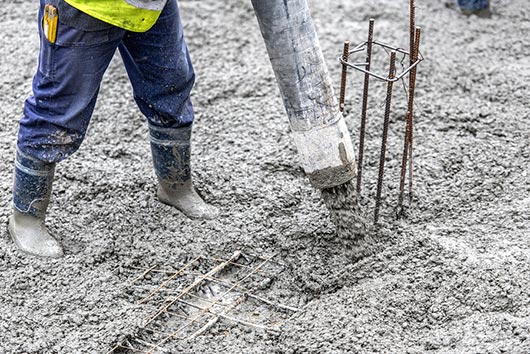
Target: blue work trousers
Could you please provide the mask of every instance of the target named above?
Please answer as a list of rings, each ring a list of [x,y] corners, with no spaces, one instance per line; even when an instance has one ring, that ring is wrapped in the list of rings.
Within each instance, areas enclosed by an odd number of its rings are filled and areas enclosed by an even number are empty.
[[[60,161],[72,154],[78,149],[83,140],[93,112],[102,78],[117,48],[120,52],[133,88],[135,100],[140,110],[147,118],[149,124],[155,127],[174,129],[192,125],[194,114],[189,94],[196,79],[184,37],[178,7],[176,0],[169,0],[155,25],[147,32],[137,33],[101,23],[93,28],[81,29],[62,23],[60,12],[56,42],[51,44],[43,33],[42,22],[45,1],[41,0],[39,15],[40,49],[38,68],[33,80],[33,96],[27,99],[24,106],[24,114],[20,121],[17,146],[21,152],[42,161],[51,163]]]
[[[477,11],[487,9],[489,8],[489,0],[457,0],[457,2],[460,8],[465,11]]]

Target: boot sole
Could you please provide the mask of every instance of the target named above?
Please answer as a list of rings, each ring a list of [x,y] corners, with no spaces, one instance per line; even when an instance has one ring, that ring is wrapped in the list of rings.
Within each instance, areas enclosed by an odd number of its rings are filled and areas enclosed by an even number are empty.
[[[11,239],[12,239],[18,251],[27,255],[29,255],[41,258],[62,258],[65,254],[61,254],[57,256],[46,256],[28,251],[25,250],[17,239],[14,235],[15,233],[12,224],[14,223],[13,218],[13,216],[10,216],[8,222],[7,229]]]
[[[161,190],[160,186],[157,190],[157,194],[156,195],[158,200],[162,203],[172,207],[180,211],[183,215],[192,220],[213,220],[218,218],[219,216],[219,212],[214,216],[210,217],[206,217],[201,215],[191,215],[186,212],[180,207],[174,204],[170,201],[169,197],[165,198],[165,192],[161,191]]]

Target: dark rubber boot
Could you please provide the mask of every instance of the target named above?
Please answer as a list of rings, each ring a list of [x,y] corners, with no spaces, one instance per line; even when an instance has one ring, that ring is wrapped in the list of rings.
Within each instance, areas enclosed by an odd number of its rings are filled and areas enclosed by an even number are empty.
[[[8,229],[11,236],[18,249],[26,253],[37,256],[57,258],[63,256],[63,251],[61,246],[58,241],[53,238],[48,231],[44,223],[47,207],[49,203],[51,193],[55,164],[46,163],[26,155],[17,150],[15,166],[15,173],[13,195],[14,213],[9,219]]]
[[[151,145],[154,167],[159,183],[157,194],[160,201],[164,203],[175,207],[181,211],[190,218],[195,219],[213,219],[217,217],[219,213],[217,208],[206,203],[196,191],[192,182],[190,161],[191,153],[191,126],[175,129],[163,128],[150,126],[150,135]]]

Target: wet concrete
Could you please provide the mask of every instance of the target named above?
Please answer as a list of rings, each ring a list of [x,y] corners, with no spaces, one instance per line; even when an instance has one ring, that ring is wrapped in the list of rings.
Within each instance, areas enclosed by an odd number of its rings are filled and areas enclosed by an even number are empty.
[[[441,2],[431,0],[418,4],[417,21],[423,28],[423,61],[418,72],[415,144],[415,202],[406,219],[395,220],[393,207],[397,201],[406,97],[397,84],[391,118],[380,230],[371,232],[379,250],[361,259],[339,236],[320,194],[312,188],[300,168],[288,131],[288,123],[250,2],[181,1],[181,8],[188,42],[198,74],[194,98],[197,114],[193,142],[194,175],[200,194],[222,210],[220,220],[194,222],[156,199],[156,178],[151,166],[147,125],[133,102],[130,87],[119,56],[113,61],[105,77],[96,109],[84,146],[71,158],[58,164],[48,224],[65,246],[66,257],[61,260],[39,260],[16,252],[4,225],[0,232],[0,346],[4,353],[104,353],[116,339],[134,332],[146,314],[124,288],[127,265],[179,264],[200,253],[225,257],[237,249],[254,253],[277,253],[288,267],[264,292],[289,306],[304,307],[306,311],[293,317],[279,337],[220,321],[214,330],[181,348],[183,353],[427,353],[530,353],[530,206],[528,176],[530,170],[528,92],[530,48],[525,43],[530,5],[524,0],[494,3],[492,19],[462,16]],[[36,19],[37,3],[21,1],[2,8],[1,36],[0,87],[2,102],[0,109],[0,222],[5,225],[9,216],[16,128],[36,65],[38,42]],[[345,38],[354,43],[364,40],[370,16],[376,17],[375,38],[406,47],[408,10],[403,1],[310,1],[325,58],[338,87],[341,67],[335,63]],[[373,211],[385,84],[373,82],[369,103],[366,162],[361,205],[368,224]],[[362,75],[351,75],[346,96],[346,121],[356,142],[358,137]],[[374,52],[374,69],[388,62],[384,52]]]
[[[366,220],[362,216],[358,201],[358,198],[353,181],[334,187],[323,189],[321,193],[325,204],[329,211],[331,219],[336,228],[339,237],[345,239],[358,240],[363,239],[367,232]]]

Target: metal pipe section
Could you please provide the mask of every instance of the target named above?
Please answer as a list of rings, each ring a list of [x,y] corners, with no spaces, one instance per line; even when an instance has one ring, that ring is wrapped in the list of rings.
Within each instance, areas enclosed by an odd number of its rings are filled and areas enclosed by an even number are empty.
[[[355,177],[355,160],[353,146],[348,129],[338,107],[331,82],[306,0],[251,0],[262,33],[289,120],[293,138],[299,154],[302,166],[312,185],[320,189],[334,187],[347,182]]]

